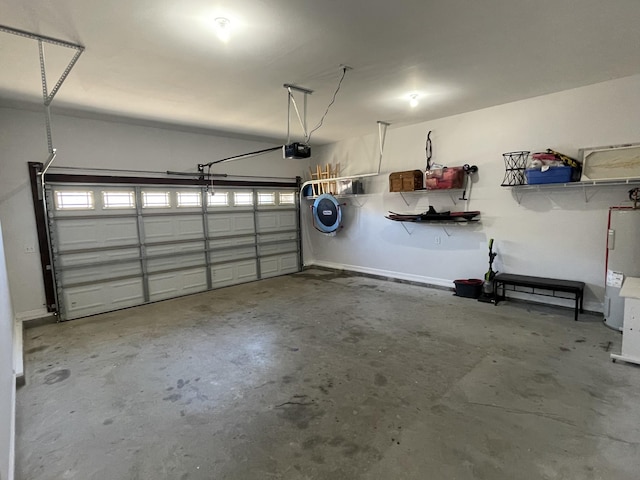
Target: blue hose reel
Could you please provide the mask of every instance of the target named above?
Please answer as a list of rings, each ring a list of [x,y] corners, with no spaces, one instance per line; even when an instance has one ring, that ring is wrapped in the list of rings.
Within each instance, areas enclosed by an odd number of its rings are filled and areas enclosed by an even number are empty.
[[[322,233],[332,233],[336,231],[340,228],[342,217],[341,206],[337,199],[330,194],[322,194],[316,198],[312,206],[312,214],[314,227]]]

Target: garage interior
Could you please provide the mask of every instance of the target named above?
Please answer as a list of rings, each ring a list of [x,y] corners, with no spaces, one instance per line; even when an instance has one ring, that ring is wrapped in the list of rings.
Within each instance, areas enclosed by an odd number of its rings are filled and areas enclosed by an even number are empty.
[[[291,2],[118,2],[97,6],[74,0],[3,3],[0,34],[0,212],[0,416],[0,479],[420,479],[432,476],[465,479],[636,479],[640,448],[640,370],[631,363],[611,361],[629,335],[604,323],[610,309],[610,287],[639,273],[610,271],[611,210],[636,211],[632,192],[640,176],[585,182],[585,151],[596,148],[634,148],[640,141],[639,5],[634,1],[543,1],[533,5],[494,0],[480,4],[456,1],[326,4]],[[506,302],[481,302],[458,293],[456,279],[493,279],[495,272],[584,282],[583,310],[574,314],[572,298],[509,291]],[[550,149],[582,162],[582,180],[547,188],[511,183],[507,152],[545,152]],[[463,187],[395,192],[389,177],[398,172],[431,170],[429,166],[467,167]],[[464,222],[392,221],[394,214],[418,216],[430,211],[475,213]],[[336,208],[331,232],[318,225],[326,208]],[[488,273],[488,244],[496,255]],[[318,204],[322,192],[335,204]]]

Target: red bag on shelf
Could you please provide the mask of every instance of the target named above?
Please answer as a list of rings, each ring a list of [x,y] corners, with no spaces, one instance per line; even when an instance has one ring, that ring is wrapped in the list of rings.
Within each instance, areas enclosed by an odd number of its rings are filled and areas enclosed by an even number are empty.
[[[425,187],[428,189],[459,189],[464,188],[464,180],[465,174],[464,167],[443,167],[441,168],[436,168],[426,171],[425,176]]]

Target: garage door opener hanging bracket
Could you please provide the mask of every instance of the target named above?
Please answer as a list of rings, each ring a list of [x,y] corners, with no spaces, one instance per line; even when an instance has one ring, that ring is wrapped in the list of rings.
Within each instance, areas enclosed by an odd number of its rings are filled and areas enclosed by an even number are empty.
[[[197,169],[201,179],[206,175],[208,179],[211,179],[211,186],[213,189],[213,180],[211,177],[211,167],[217,164],[256,156],[283,149],[283,154],[285,154],[286,145],[290,145],[290,136],[291,130],[290,126],[291,114],[291,105],[293,104],[295,110],[299,121],[302,127],[306,144],[308,136],[306,127],[307,107],[307,95],[312,94],[312,90],[307,89],[290,84],[283,85],[288,91],[288,107],[287,130],[287,141],[285,146],[280,146],[263,149],[243,154],[231,156],[204,164],[198,164]],[[293,96],[292,89],[304,93],[304,99],[303,114],[301,115],[294,97]],[[205,175],[205,169],[207,169],[207,173]]]
[[[53,142],[51,124],[51,114],[50,107],[53,100],[84,50],[84,46],[51,37],[45,36],[6,26],[0,24],[0,32],[6,33],[38,41],[39,58],[48,150],[49,156],[44,164],[36,164],[34,182],[35,189],[34,196],[34,204],[36,204],[35,194],[41,202],[41,207],[36,206],[36,211],[40,210],[44,220],[43,230],[46,237],[46,246],[40,245],[41,260],[45,282],[48,311],[57,313],[60,305],[57,289],[57,282],[52,263],[53,254],[52,250],[50,226],[48,220],[48,209],[45,194],[45,174],[57,156]],[[47,84],[46,65],[44,47],[44,43],[74,50],[76,51],[50,92]],[[47,288],[47,277],[51,283]]]
[[[304,137],[304,143],[308,145],[309,138],[309,134],[307,130],[307,115],[308,95],[312,94],[313,90],[308,89],[287,83],[282,86],[287,89],[288,104],[287,109],[287,139],[286,143],[287,145],[291,144],[291,106],[293,105],[296,115],[302,129]],[[302,116],[301,114],[294,96],[293,91],[301,92],[303,95],[303,103]]]
[[[44,185],[44,176],[57,155],[53,143],[51,125],[51,117],[50,106],[54,98],[76,63],[85,48],[84,46],[58,39],[29,32],[22,30],[0,25],[0,32],[8,33],[22,37],[32,39],[38,42],[42,89],[45,118],[48,149],[49,155],[39,175],[41,178],[42,185]],[[71,49],[76,50],[73,56],[50,92],[47,83],[46,66],[44,48],[44,43]]]
[[[197,174],[200,179],[204,179],[205,175],[211,180],[211,167],[216,164],[253,157],[278,150],[282,149],[284,158],[291,158],[300,159],[309,158],[311,153],[309,144],[312,134],[321,127],[331,107],[334,103],[346,74],[352,67],[345,65],[340,66],[342,74],[332,98],[318,124],[309,132],[307,128],[307,111],[308,95],[312,95],[313,91],[293,84],[286,83],[282,86],[287,89],[288,98],[287,117],[287,140],[285,145],[263,149],[243,154],[228,157],[207,163],[197,164]],[[292,104],[303,131],[304,141],[296,143],[291,143],[291,108]],[[301,113],[294,96],[294,90],[303,94],[303,107]],[[213,180],[210,185],[213,189]]]

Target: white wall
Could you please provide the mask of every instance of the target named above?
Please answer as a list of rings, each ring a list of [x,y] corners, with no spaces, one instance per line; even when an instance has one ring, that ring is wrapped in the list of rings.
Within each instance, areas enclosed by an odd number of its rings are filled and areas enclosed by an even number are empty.
[[[626,202],[625,187],[590,190],[587,204],[580,189],[527,194],[519,205],[511,189],[500,187],[504,173],[503,152],[526,149],[536,151],[550,147],[576,157],[580,147],[640,142],[640,76],[636,76],[401,128],[389,127],[381,175],[365,181],[368,194],[351,200],[344,210],[345,228],[335,237],[327,237],[312,229],[307,207],[302,210],[306,262],[347,268],[449,286],[455,278],[481,277],[487,268],[487,240],[495,237],[498,254],[495,267],[501,271],[583,280],[588,283],[587,308],[600,310],[603,295],[605,235],[607,207]],[[196,164],[267,147],[273,144],[102,120],[56,115],[54,110],[53,124],[54,142],[59,154],[54,165],[141,170],[193,170]],[[25,246],[37,244],[27,165],[27,161],[44,161],[48,154],[42,113],[0,107],[0,218],[5,228],[5,248],[14,309],[18,318],[36,317],[44,313],[45,301],[38,254],[25,253]],[[434,161],[452,166],[468,163],[481,167],[471,194],[471,202],[453,205],[447,193],[404,195],[388,193],[388,173],[425,167],[424,144],[428,130],[433,130]],[[341,162],[342,175],[374,172],[378,166],[377,127],[372,119],[371,135],[313,149],[312,163]],[[447,227],[447,231],[436,225],[403,225],[383,218],[387,211],[426,211],[430,201],[437,209],[481,210],[481,225]],[[303,172],[304,161],[282,159],[279,153],[220,165],[215,172],[292,177]],[[429,108],[425,100],[419,108]]]
[[[15,390],[14,353],[14,318],[10,298],[2,236],[2,230],[0,227],[0,480],[13,479],[14,447],[15,419]]]
[[[54,165],[59,166],[166,171],[195,171],[197,164],[271,147],[277,144],[174,130],[167,128],[148,127],[120,122],[57,115],[53,108],[53,140],[58,152]],[[36,318],[47,312],[38,253],[25,253],[25,246],[37,246],[37,238],[29,180],[27,162],[32,161],[44,162],[48,156],[43,113],[0,107],[0,218],[5,228],[5,244],[9,277],[15,313],[19,319]],[[294,177],[302,173],[301,161],[283,159],[280,151],[266,155],[222,164],[213,168],[211,172],[244,175]]]
[[[640,142],[640,75],[405,127],[389,129],[380,176],[366,181],[367,195],[345,200],[349,204],[344,208],[345,228],[333,238],[312,230],[305,233],[305,263],[346,268],[448,286],[457,278],[481,278],[488,267],[488,238],[495,238],[498,255],[494,268],[505,272],[581,280],[588,284],[585,308],[602,311],[607,217],[609,205],[627,204],[627,187],[606,187],[586,191],[592,198],[586,203],[583,189],[564,189],[526,194],[519,205],[511,188],[500,187],[505,172],[502,153],[519,150],[538,151],[551,148],[577,158],[579,148],[635,142]],[[425,168],[425,141],[428,130],[432,130],[434,162],[452,166],[475,164],[480,168],[469,201],[453,205],[447,192],[426,195],[405,194],[406,204],[400,194],[387,192],[389,172]],[[354,139],[323,148],[311,163],[340,162],[344,174],[368,173],[377,169],[377,134]],[[405,224],[408,233],[400,223],[383,218],[387,211],[420,212],[428,208],[430,201],[437,210],[478,210],[482,212],[480,225],[446,227],[450,237],[440,226],[429,224]]]

